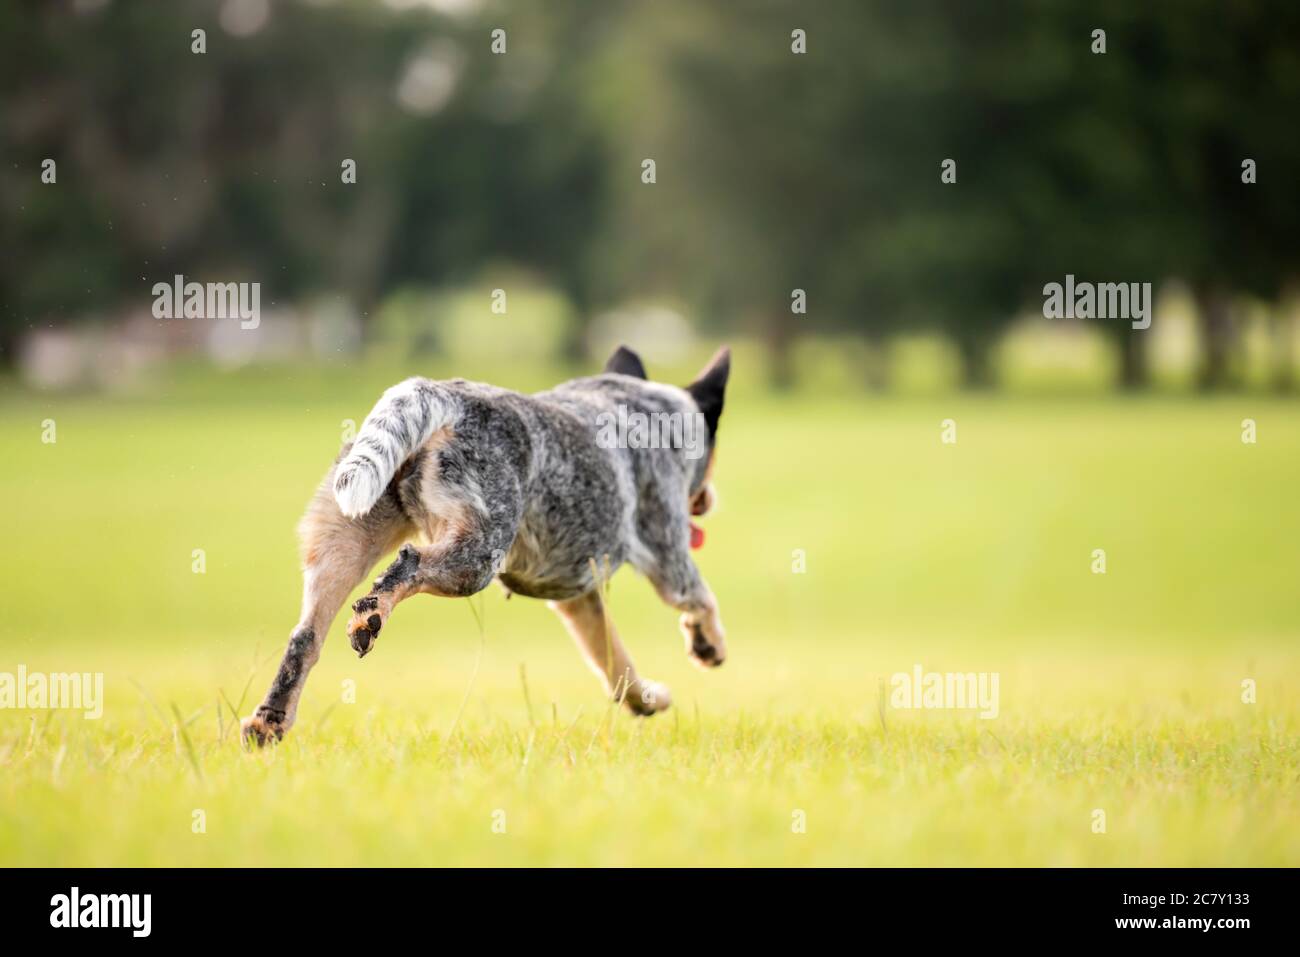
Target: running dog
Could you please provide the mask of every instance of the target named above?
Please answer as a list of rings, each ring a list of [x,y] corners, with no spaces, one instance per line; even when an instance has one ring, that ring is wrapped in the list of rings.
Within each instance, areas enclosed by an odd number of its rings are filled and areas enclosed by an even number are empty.
[[[717,601],[689,554],[703,542],[703,531],[691,521],[713,507],[712,471],[730,363],[729,349],[721,350],[685,389],[649,381],[639,356],[620,346],[600,373],[531,396],[464,380],[409,379],[386,391],[318,488],[299,527],[304,575],[303,611],[264,702],[242,724],[244,739],[259,746],[281,738],[293,724],[307,674],[319,658],[325,635],[345,600],[381,557],[400,545],[397,557],[353,608],[347,630],[352,647],[361,658],[373,650],[397,603],[418,593],[467,598],[497,578],[508,592],[548,600],[609,695],[639,716],[668,709],[672,699],[667,687],[639,676],[610,621],[602,599],[602,582],[626,561],[649,579],[664,602],[678,610],[688,656],[702,668],[717,668],[727,655]],[[645,441],[654,429],[610,430],[607,426],[628,421],[666,425],[672,441]],[[682,440],[698,422],[699,444]]]

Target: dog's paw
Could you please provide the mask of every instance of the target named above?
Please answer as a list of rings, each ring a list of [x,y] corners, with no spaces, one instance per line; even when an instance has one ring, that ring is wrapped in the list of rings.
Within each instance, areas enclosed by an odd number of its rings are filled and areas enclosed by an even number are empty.
[[[706,670],[719,667],[724,663],[726,656],[726,644],[720,626],[715,622],[711,628],[705,620],[698,619],[689,614],[682,614],[679,623],[685,641],[687,654],[695,665]]]
[[[372,649],[385,620],[386,615],[380,607],[379,599],[372,594],[356,600],[352,607],[354,614],[347,625],[347,632],[352,647],[362,659]]]
[[[276,743],[282,739],[287,729],[283,722],[283,715],[279,719],[269,710],[260,709],[256,714],[241,720],[241,738],[246,748],[261,748],[270,743]]]
[[[632,683],[623,699],[625,706],[635,715],[645,717],[668,709],[671,705],[671,692],[667,686],[656,682],[644,679],[638,679]]]

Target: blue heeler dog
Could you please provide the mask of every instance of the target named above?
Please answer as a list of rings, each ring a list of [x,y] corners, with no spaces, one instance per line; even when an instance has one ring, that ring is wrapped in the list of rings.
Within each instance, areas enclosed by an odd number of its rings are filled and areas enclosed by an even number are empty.
[[[346,598],[384,554],[401,544],[397,557],[353,608],[347,628],[352,647],[362,657],[371,651],[397,603],[420,592],[452,598],[474,595],[497,577],[509,592],[549,600],[610,695],[641,716],[669,707],[669,689],[639,676],[606,615],[601,592],[602,579],[627,561],[650,580],[665,603],[678,610],[687,653],[701,668],[719,667],[727,654],[717,603],[689,554],[704,535],[689,517],[704,515],[714,503],[711,481],[717,432],[729,370],[729,350],[722,349],[685,389],[648,381],[640,358],[620,347],[600,375],[578,379],[532,396],[462,380],[410,379],[386,391],[320,485],[299,527],[304,569],[304,603],[281,666],[263,702],[243,724],[244,738],[260,745],[281,737],[292,726],[307,673],[318,659],[327,631]],[[703,418],[708,452],[672,447],[614,447],[599,440],[597,422],[632,410],[647,417]],[[408,543],[417,533],[427,544]]]

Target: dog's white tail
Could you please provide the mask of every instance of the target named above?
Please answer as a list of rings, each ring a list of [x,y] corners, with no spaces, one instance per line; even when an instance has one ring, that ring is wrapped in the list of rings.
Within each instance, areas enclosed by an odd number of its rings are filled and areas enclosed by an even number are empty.
[[[454,422],[456,408],[454,399],[440,384],[419,377],[406,380],[386,391],[364,421],[348,454],[336,469],[333,488],[336,500],[344,515],[354,519],[366,514],[379,499],[400,466],[439,429]]]

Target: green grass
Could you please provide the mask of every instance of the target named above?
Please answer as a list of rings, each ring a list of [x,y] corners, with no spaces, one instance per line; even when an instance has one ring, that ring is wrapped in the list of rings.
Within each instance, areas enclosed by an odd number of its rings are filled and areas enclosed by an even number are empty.
[[[418,598],[399,607],[373,654],[358,662],[336,624],[289,738],[274,751],[243,753],[223,693],[246,714],[266,690],[300,598],[293,525],[338,445],[341,419],[360,419],[398,369],[278,370],[163,380],[139,397],[33,397],[8,389],[0,416],[7,540],[0,567],[12,599],[0,633],[0,670],[103,671],[107,702],[101,721],[62,712],[0,711],[0,863],[121,865],[422,864],[689,864],[1294,865],[1300,863],[1300,600],[1296,559],[1300,533],[1300,418],[1293,404],[1256,396],[1208,400],[772,397],[747,384],[741,371],[724,423],[717,478],[722,501],[698,560],[720,600],[729,636],[727,666],[707,675],[688,666],[671,612],[627,569],[612,584],[612,614],[641,671],[673,688],[675,708],[645,722],[611,711],[558,623],[541,603],[485,592],[482,634],[466,602]],[[1000,673],[1000,716],[887,709],[881,683],[918,662],[928,670]],[[539,387],[541,371],[470,370],[504,384]],[[1241,444],[1240,421],[1258,421],[1259,444]],[[1107,549],[1107,575],[1091,574],[1092,549]],[[944,418],[957,420],[957,445],[939,443]],[[58,443],[40,443],[44,418],[56,420]],[[1244,678],[1257,681],[1258,703],[1241,703]],[[206,574],[191,572],[193,549],[206,551]],[[793,550],[805,551],[807,573],[792,574]],[[1093,833],[1093,809],[1106,811],[1106,834]],[[205,812],[207,833],[193,833],[194,810]]]

